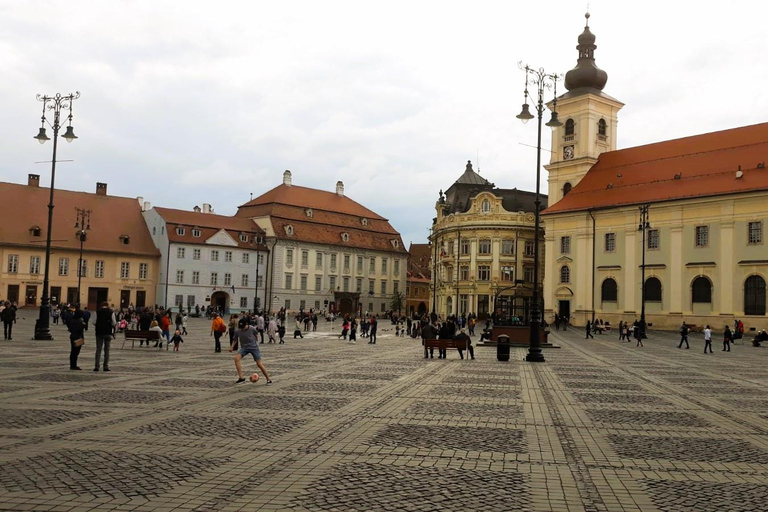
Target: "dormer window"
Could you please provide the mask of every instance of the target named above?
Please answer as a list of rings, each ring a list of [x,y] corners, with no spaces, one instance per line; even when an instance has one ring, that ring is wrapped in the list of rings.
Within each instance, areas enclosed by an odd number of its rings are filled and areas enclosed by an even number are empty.
[[[201,237],[201,230],[199,229],[193,228],[191,232],[193,237],[197,238]]]
[[[292,225],[287,225],[283,227],[287,236],[292,236],[294,233],[294,229]]]
[[[575,131],[575,123],[572,119],[568,119],[565,124],[565,135],[567,136],[572,135],[570,136],[574,135]]]
[[[34,226],[29,229],[31,236],[36,237],[40,237],[41,235],[41,228],[38,226]]]
[[[312,209],[307,209],[306,208],[305,213],[308,218],[313,218],[314,213]]]
[[[368,219],[366,218],[361,218],[360,221],[362,226],[367,226],[368,224]]]
[[[129,245],[130,241],[130,236],[126,235],[120,235],[119,239],[123,245]]]
[[[341,233],[341,238],[343,242],[348,242],[349,240],[349,234],[345,232],[343,233]]]
[[[177,227],[176,230],[176,234],[180,236],[184,236],[186,231],[185,232],[185,228],[181,227]]]
[[[605,120],[601,118],[598,122],[598,136],[603,139],[606,137],[607,133],[607,124]]]
[[[481,211],[484,212],[490,212],[491,210],[491,205],[489,200],[488,199],[484,199],[481,204]]]
[[[241,242],[247,243],[248,241],[248,235],[246,234],[240,234],[239,238]]]
[[[399,246],[399,240],[395,239],[392,239],[391,242],[392,246],[397,249]]]

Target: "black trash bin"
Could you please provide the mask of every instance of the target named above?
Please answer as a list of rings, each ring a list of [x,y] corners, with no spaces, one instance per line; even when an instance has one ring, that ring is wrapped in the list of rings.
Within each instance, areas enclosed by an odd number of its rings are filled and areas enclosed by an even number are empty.
[[[497,341],[497,361],[509,361],[510,357],[510,339],[508,335],[503,334],[498,336]]]

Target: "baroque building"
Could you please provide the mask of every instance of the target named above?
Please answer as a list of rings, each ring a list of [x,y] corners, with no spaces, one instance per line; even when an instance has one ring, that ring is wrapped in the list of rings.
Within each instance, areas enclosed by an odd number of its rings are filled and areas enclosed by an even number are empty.
[[[125,310],[130,306],[148,306],[154,304],[160,253],[154,245],[141,216],[141,200],[107,195],[107,183],[97,183],[95,193],[54,189],[54,213],[50,262],[50,296],[52,304],[63,303],[80,304],[94,310],[104,301]],[[39,175],[29,174],[27,185],[0,182],[0,203],[9,216],[6,222],[0,223],[0,260],[3,264],[0,274],[0,298],[18,303],[20,307],[39,307],[43,292],[47,220],[50,188],[41,187]],[[77,208],[91,212],[86,227],[81,260],[79,230]],[[80,280],[80,293],[78,297],[78,280]]]
[[[406,286],[407,254],[399,234],[386,219],[347,197],[342,182],[337,182],[335,193],[293,185],[291,171],[284,171],[282,184],[238,207],[237,217],[251,220],[264,230],[269,251],[266,302],[266,309],[272,311],[282,308],[292,312],[303,310],[332,310],[340,313],[379,314],[389,310],[395,295],[403,299]]]
[[[437,256],[431,267],[434,279],[436,314],[444,316],[474,313],[483,320],[499,306],[524,322],[528,322],[533,279],[535,193],[515,189],[500,189],[473,170],[469,161],[464,172],[449,188],[443,197],[442,190],[436,206],[436,216],[433,221],[430,243],[437,246]],[[543,206],[547,204],[547,195],[539,195]],[[543,249],[543,230],[541,230],[539,247]]]
[[[683,322],[699,325],[709,324],[718,330],[740,318],[748,330],[768,327],[766,312],[766,282],[768,278],[768,259],[763,232],[768,216],[768,172],[764,166],[768,149],[768,124],[761,124],[616,150],[617,113],[623,104],[602,92],[608,75],[597,67],[594,59],[595,37],[587,26],[578,38],[578,65],[565,76],[566,93],[557,99],[558,112],[565,125],[552,131],[552,159],[548,166],[551,204],[542,214],[546,230],[544,301],[546,320],[551,321],[556,313],[579,325],[597,317],[615,325],[621,320],[632,322],[645,310],[648,325],[663,328],[676,328]],[[643,224],[639,207],[648,205],[648,222]]]

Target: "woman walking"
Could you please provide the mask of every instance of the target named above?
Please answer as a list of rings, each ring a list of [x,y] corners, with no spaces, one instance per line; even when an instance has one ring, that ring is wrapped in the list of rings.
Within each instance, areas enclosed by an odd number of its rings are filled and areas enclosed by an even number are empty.
[[[84,340],[84,332],[85,322],[83,319],[83,315],[81,310],[77,309],[72,320],[67,325],[70,335],[70,344],[71,348],[70,353],[70,370],[81,370],[81,368],[77,365],[78,359]]]

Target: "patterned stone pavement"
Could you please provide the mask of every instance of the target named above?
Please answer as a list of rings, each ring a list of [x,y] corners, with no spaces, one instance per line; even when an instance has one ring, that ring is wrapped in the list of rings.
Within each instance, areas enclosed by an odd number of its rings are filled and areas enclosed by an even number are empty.
[[[89,336],[80,359],[82,372],[67,371],[68,342],[62,327],[55,327],[56,342],[31,342],[32,318],[19,320],[13,342],[3,342],[0,352],[0,510],[74,511],[233,511],[238,510],[333,511],[519,511],[765,511],[768,507],[768,351],[738,344],[731,353],[701,354],[702,340],[694,339],[691,350],[678,350],[672,333],[653,333],[642,349],[607,335],[583,341],[581,331],[557,332],[558,349],[546,350],[546,364],[525,364],[524,350],[514,349],[510,363],[496,362],[493,348],[476,348],[476,361],[460,360],[453,350],[447,360],[424,360],[418,341],[395,337],[382,321],[378,345],[342,342],[329,325],[283,345],[263,345],[264,361],[276,382],[236,385],[231,355],[214,353],[207,322],[193,319],[180,353],[143,347],[120,349],[121,340],[113,341],[111,373],[91,373],[94,342]],[[257,371],[251,360],[246,371]]]

